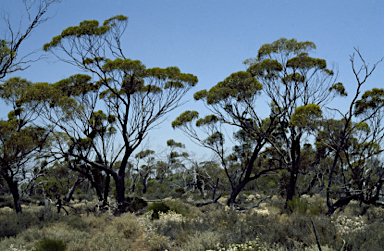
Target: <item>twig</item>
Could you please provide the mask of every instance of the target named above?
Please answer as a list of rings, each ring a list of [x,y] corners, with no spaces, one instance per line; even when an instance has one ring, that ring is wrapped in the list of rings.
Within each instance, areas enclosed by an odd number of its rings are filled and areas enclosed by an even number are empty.
[[[259,207],[259,206],[264,200],[269,199],[273,196],[268,196],[258,202],[257,204],[249,207],[237,207],[234,209],[239,210],[248,210],[254,208]]]
[[[196,207],[200,207],[206,205],[216,203],[223,204],[217,201],[219,200],[217,199],[221,198],[222,194],[220,194],[216,199],[212,200],[199,203],[196,204]]]
[[[309,216],[312,223],[314,232],[316,239],[317,244],[319,249],[319,251],[322,251],[321,246],[319,242],[318,236],[317,233],[314,222],[311,216]]]

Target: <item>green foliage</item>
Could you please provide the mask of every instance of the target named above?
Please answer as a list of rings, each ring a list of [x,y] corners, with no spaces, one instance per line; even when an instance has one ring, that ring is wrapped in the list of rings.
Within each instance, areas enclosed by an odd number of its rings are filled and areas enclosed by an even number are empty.
[[[109,30],[119,22],[127,22],[127,18],[121,15],[119,15],[106,20],[105,20],[102,26],[99,26],[99,22],[95,20],[87,20],[80,22],[79,26],[68,27],[67,29],[63,30],[61,34],[55,37],[48,43],[44,44],[43,49],[44,51],[48,51],[55,47],[59,46],[63,41],[65,39],[77,38],[78,39],[88,37],[106,35]]]
[[[64,251],[68,248],[67,247],[62,240],[54,240],[46,238],[42,241],[37,243],[36,246],[36,251]]]
[[[5,70],[5,72],[1,72],[1,75],[5,75],[5,73],[10,72],[12,72],[16,66],[9,65],[11,66],[8,69],[3,67],[6,67],[16,55],[16,52],[12,50],[9,46],[10,45],[6,40],[0,39],[0,68]]]
[[[148,205],[146,201],[144,199],[134,196],[136,197],[129,197],[126,199],[127,205],[128,203],[128,207],[127,209],[131,212],[136,212],[144,208]]]
[[[272,54],[275,53],[294,53],[295,55],[299,55],[303,53],[307,52],[313,49],[317,49],[314,43],[307,41],[303,42],[299,42],[298,43],[296,39],[291,39],[289,40],[285,38],[282,38],[270,44],[265,44],[260,47],[257,58],[259,60],[266,58]]]
[[[207,115],[206,117],[198,119],[196,122],[196,126],[198,127],[210,124],[212,123],[213,124],[219,122],[219,118],[217,116],[213,115]]]
[[[172,147],[185,148],[185,145],[181,143],[177,142],[176,142],[172,139],[171,139],[166,142],[167,144],[167,146]]]
[[[301,54],[300,54],[296,57],[294,57],[288,60],[286,65],[287,67],[292,68],[292,70],[302,69],[306,69],[317,68],[322,70],[326,69],[326,62],[324,59],[320,59],[308,57],[308,53],[303,53]],[[303,82],[305,81],[300,81]]]
[[[199,114],[197,111],[189,111],[189,110],[184,112],[175,119],[172,123],[172,127],[175,128],[181,127],[188,123],[189,123],[198,118]]]
[[[262,86],[251,74],[247,72],[241,71],[242,72],[233,73],[223,81],[218,83],[218,84],[210,89],[206,95],[206,101],[208,105],[215,104],[233,98],[235,101],[240,102],[251,99],[255,96],[259,94]],[[201,91],[195,94],[195,99],[200,99],[204,97],[205,93]]]
[[[170,209],[170,207],[164,202],[154,202],[152,205],[148,206],[147,211],[149,211],[153,210],[152,219],[159,219],[159,212],[167,213]]]
[[[274,79],[277,77],[276,72],[278,72],[282,71],[283,67],[277,60],[267,59],[264,60],[260,62],[257,62],[253,63],[247,70],[252,76],[259,77],[264,77],[270,79]]]
[[[136,158],[142,159],[154,154],[155,152],[155,151],[148,149],[141,151],[135,155],[135,159]]]
[[[184,188],[178,187],[179,188],[175,188],[175,192],[181,194],[185,194],[186,192]]]
[[[358,116],[359,115],[361,115],[366,112],[371,111],[384,106],[384,89],[382,88],[373,88],[372,90],[368,90],[362,95],[361,99],[356,101],[354,108],[354,114]]]
[[[223,145],[224,145],[224,134],[218,131],[216,132],[215,132],[204,140],[204,142],[208,145],[212,146],[216,144]]]
[[[185,204],[184,204],[182,200],[178,198],[164,202],[169,208],[169,210],[175,212],[175,213],[183,215],[185,217],[189,216],[189,211],[190,213],[189,207]]]
[[[342,83],[339,82],[333,85],[333,86],[329,88],[329,91],[334,91],[340,95],[341,96],[347,96],[347,91],[346,93],[345,88]]]
[[[309,206],[308,202],[309,201],[298,196],[294,196],[292,199],[292,200],[287,201],[287,205],[288,209],[292,212],[296,212],[300,214],[306,214]]]
[[[311,104],[309,104],[304,106],[300,106],[296,108],[294,113],[291,117],[290,121],[292,125],[302,128],[310,130],[314,130],[315,128],[315,121],[320,119],[321,117],[322,119],[322,111],[319,105]]]

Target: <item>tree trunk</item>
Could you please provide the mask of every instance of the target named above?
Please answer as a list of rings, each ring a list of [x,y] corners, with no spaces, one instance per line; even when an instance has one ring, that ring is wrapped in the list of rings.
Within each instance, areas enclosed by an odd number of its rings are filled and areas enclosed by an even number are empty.
[[[67,195],[64,199],[65,202],[69,202],[72,198],[74,192],[76,188],[84,179],[79,177],[77,179],[69,191]]]
[[[229,206],[233,206],[235,203],[236,198],[248,182],[252,180],[246,176],[238,185],[234,186],[232,186],[230,198],[228,199],[227,204]]]
[[[236,188],[232,188],[231,190],[231,194],[229,200],[228,198],[227,204],[229,207],[233,206],[235,203],[236,198],[240,192],[241,190],[240,188],[239,190],[237,186]]]
[[[108,198],[110,183],[110,176],[108,173],[105,181],[104,194],[104,203],[108,203]]]
[[[147,190],[147,183],[149,176],[149,174],[146,174],[146,175],[142,177],[143,190],[143,194],[146,194]]]
[[[296,185],[297,181],[297,177],[299,169],[300,157],[300,138],[298,135],[298,139],[296,139],[292,140],[292,150],[291,148],[292,163],[290,175],[290,178],[287,191],[287,196],[286,200],[287,202],[291,200],[295,195]]]
[[[125,188],[124,179],[124,175],[117,175],[117,174],[113,176],[116,186],[116,198],[118,205],[118,209],[120,213],[126,212],[125,211],[126,206],[125,203]]]
[[[19,193],[18,188],[18,182],[13,180],[13,178],[9,177],[5,177],[5,179],[8,185],[13,197],[14,205],[17,214],[18,213],[22,213],[22,209],[21,206]]]

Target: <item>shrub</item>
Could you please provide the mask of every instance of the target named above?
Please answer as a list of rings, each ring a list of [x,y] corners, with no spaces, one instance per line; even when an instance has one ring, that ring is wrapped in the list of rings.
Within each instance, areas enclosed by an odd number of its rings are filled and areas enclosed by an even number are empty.
[[[164,236],[156,234],[151,234],[147,237],[146,242],[150,247],[150,250],[155,250],[153,251],[162,250],[167,250],[169,247],[169,237]]]
[[[45,239],[41,241],[36,244],[36,251],[65,251],[67,248],[63,241],[59,240],[54,240],[46,238]]]
[[[218,246],[220,248],[221,235],[218,233],[211,231],[206,231],[204,232],[197,232],[193,235],[190,238],[187,242],[182,244],[181,250],[190,251],[194,251],[217,250]]]
[[[189,208],[179,199],[174,199],[166,202],[165,203],[170,209],[170,210],[175,212],[179,214],[181,214],[186,217],[189,213]]]
[[[127,209],[131,212],[136,212],[144,208],[148,205],[146,201],[144,199],[134,196],[136,197],[128,197],[126,201],[127,201],[128,205],[128,207]]]
[[[287,201],[287,205],[288,209],[292,212],[296,212],[300,214],[304,214],[307,212],[308,206],[308,200],[305,199],[298,196],[294,196],[291,201]]]
[[[182,194],[186,193],[185,189],[180,187],[176,188],[175,187],[175,192]]]
[[[27,212],[25,212],[21,214],[17,214],[13,211],[5,213],[4,214],[0,216],[0,239],[7,237],[15,236],[21,232],[33,226],[40,225],[42,224],[39,220],[38,215],[33,213]]]
[[[310,203],[309,210],[310,214],[314,216],[315,215],[324,214],[327,210],[327,208],[325,204],[321,199],[317,199],[316,201],[311,204]]]
[[[156,203],[156,202],[149,206],[148,205],[147,211],[149,211],[153,210],[152,219],[159,219],[159,212],[161,212],[165,213],[169,211],[170,209],[170,208],[166,203],[162,202]]]
[[[233,244],[229,245],[229,250],[246,251],[267,251],[267,250],[263,245],[259,243],[259,239],[257,237],[256,240],[252,241],[249,241],[244,244]]]
[[[170,196],[174,197],[175,198],[181,198],[183,194],[187,193],[186,192],[184,188],[178,187],[174,189],[170,192]]]
[[[383,250],[384,244],[384,227],[382,222],[377,222],[365,227],[364,231],[355,231],[351,232],[347,235],[342,236],[345,241],[345,250],[349,250],[353,251],[362,250],[379,251]]]
[[[75,229],[85,232],[89,232],[89,228],[90,230],[88,223],[84,221],[81,217],[75,216],[69,216],[71,217],[67,217],[66,221],[67,225]]]

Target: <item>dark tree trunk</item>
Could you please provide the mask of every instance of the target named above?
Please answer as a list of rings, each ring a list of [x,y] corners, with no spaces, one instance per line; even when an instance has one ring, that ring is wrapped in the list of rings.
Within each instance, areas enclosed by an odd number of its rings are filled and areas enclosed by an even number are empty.
[[[120,213],[126,212],[125,211],[126,206],[125,201],[125,191],[124,176],[119,175],[115,174],[113,178],[114,178],[116,186],[116,198],[118,205],[118,209]]]
[[[245,177],[238,185],[234,186],[233,187],[232,185],[231,194],[227,202],[227,205],[230,206],[234,205],[237,197],[242,190],[245,186],[247,183],[251,181],[251,179],[247,177]]]
[[[101,189],[101,187],[97,183],[93,181],[92,177],[90,177],[89,180],[90,181],[92,186],[95,190],[98,198],[100,202],[101,201],[103,200],[103,195]]]
[[[318,178],[318,177],[317,173],[313,178],[308,186],[308,187],[305,192],[302,193],[304,194],[309,194],[315,185],[316,182]]]
[[[146,194],[147,190],[147,183],[149,174],[147,174],[142,177],[143,190],[143,194]]]
[[[292,147],[291,152],[292,160],[292,164],[290,172],[290,178],[287,191],[287,196],[286,201],[290,201],[295,196],[297,179],[299,169],[300,157],[300,137],[297,138],[299,139],[296,139],[292,140]]]
[[[108,174],[105,181],[104,194],[104,202],[107,203],[108,203],[108,198],[110,183],[110,175]]]
[[[9,177],[5,177],[5,179],[8,185],[10,190],[13,197],[14,205],[17,214],[18,213],[22,213],[22,210],[21,206],[19,193],[18,188],[18,182],[13,180],[13,178]]]
[[[331,207],[328,207],[328,210],[327,215],[332,215],[336,210],[337,209],[346,206],[350,203],[351,200],[357,200],[359,199],[359,195],[357,193],[356,195],[352,195],[347,197],[341,198],[334,203],[333,203]]]
[[[213,191],[212,200],[216,199],[215,198],[216,191],[218,188],[219,178],[217,178],[216,184]]]
[[[79,177],[77,179],[69,191],[67,195],[64,199],[65,202],[69,202],[72,198],[74,192],[76,188],[84,179]]]

